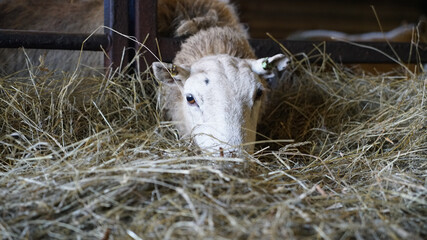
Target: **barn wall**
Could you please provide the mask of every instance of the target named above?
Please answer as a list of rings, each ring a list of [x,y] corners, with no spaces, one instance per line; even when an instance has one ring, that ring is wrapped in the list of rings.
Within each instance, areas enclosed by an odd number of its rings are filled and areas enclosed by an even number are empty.
[[[242,21],[248,24],[251,36],[255,38],[265,38],[266,31],[278,38],[285,38],[289,33],[301,30],[316,29],[324,29],[348,32],[349,33],[358,33],[372,31],[379,31],[378,24],[372,9],[370,5],[374,5],[382,24],[383,30],[389,30],[398,26],[405,22],[410,23],[416,23],[421,15],[427,15],[427,1],[423,0],[411,0],[401,1],[393,0],[389,1],[383,0],[369,1],[365,0],[349,1],[325,0],[320,1],[316,0],[297,1],[285,0],[231,0],[238,8]]]

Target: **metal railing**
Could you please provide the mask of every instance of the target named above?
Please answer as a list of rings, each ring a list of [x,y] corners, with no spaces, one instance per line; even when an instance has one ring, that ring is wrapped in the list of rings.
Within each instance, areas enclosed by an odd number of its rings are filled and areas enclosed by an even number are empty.
[[[129,36],[135,36],[139,42],[144,42],[145,47],[151,50],[155,55],[145,54],[146,63],[150,64],[161,55],[162,60],[168,62],[172,61],[180,46],[182,39],[158,37],[157,32],[157,0],[104,0],[104,19],[105,29],[104,34],[95,34],[88,38],[89,34],[79,34],[10,30],[0,29],[0,48],[17,48],[22,47],[29,48],[52,49],[106,51],[108,55],[105,59],[105,66],[126,64],[134,54],[127,50],[123,56],[123,49],[140,49],[141,47],[128,39],[114,33],[111,29]],[[359,44],[355,43],[328,41],[322,48],[333,60],[343,63],[394,63],[398,60],[404,63],[427,63],[427,45],[423,44],[419,45],[408,43],[364,42]],[[270,39],[249,39],[258,57],[263,57],[273,55],[282,51],[277,43]],[[279,41],[291,54],[307,53],[313,50],[315,46],[320,46],[322,42],[302,41]],[[83,40],[86,41],[82,48]]]

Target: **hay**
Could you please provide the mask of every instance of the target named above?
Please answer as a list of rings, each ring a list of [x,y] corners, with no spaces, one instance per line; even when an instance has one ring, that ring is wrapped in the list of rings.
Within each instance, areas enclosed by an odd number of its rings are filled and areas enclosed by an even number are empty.
[[[198,151],[189,140],[179,138],[171,123],[163,120],[157,102],[157,87],[149,73],[129,75],[117,73],[113,76],[80,77],[63,73],[61,78],[48,72],[34,74],[30,81],[21,81],[10,75],[0,80],[0,175],[0,230],[2,239],[272,239],[422,239],[427,237],[427,146],[426,75],[397,70],[389,74],[369,75],[339,66],[325,57],[318,65],[309,64],[306,59],[293,62],[292,74],[278,91],[272,92],[272,103],[261,125],[258,152],[237,158],[214,157]],[[293,144],[279,139],[294,139]]]

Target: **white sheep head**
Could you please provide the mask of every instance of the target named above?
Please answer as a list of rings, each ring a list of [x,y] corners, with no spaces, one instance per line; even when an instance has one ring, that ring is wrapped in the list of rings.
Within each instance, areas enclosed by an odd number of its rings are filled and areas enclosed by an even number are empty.
[[[282,53],[272,57],[259,59],[243,59],[225,55],[205,56],[188,67],[159,62],[153,63],[154,76],[163,83],[163,96],[169,117],[175,122],[181,134],[191,136],[197,145],[203,149],[218,153],[234,153],[239,154],[243,148],[249,152],[253,151],[256,134],[256,128],[267,90],[266,78],[272,77],[275,71],[283,71],[287,65],[288,60]]]

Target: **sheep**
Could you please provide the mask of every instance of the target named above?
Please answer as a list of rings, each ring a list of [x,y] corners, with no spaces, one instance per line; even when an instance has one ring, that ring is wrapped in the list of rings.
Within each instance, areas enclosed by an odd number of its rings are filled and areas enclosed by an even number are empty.
[[[103,25],[103,0],[45,0],[41,1],[31,0],[0,0],[0,28],[7,29],[49,31],[84,33],[91,33],[98,27]],[[4,49],[0,48],[0,75],[6,75],[13,74],[19,71],[21,72],[34,64],[38,68],[33,68],[34,72],[40,71],[53,70],[71,72],[75,70],[79,63],[80,51],[74,51],[53,50],[35,49],[25,49],[25,53],[22,49]],[[81,53],[81,65],[93,68],[103,67],[103,52],[88,52],[86,51]],[[26,65],[28,61],[30,65]]]
[[[176,125],[182,136],[191,136],[197,145],[204,149],[218,152],[220,148],[226,153],[239,152],[244,149],[252,151],[256,133],[256,127],[268,87],[265,79],[272,76],[274,71],[284,69],[288,60],[282,53],[266,59],[255,59],[255,55],[248,42],[248,35],[246,29],[239,21],[234,7],[226,0],[158,0],[158,30],[161,36],[188,37],[172,63],[157,62],[153,64],[154,75],[163,83],[163,98],[167,115]],[[37,3],[32,0],[0,0],[0,27],[3,28],[77,32],[90,32],[102,24],[102,0],[77,0],[71,1],[47,0],[42,3]],[[30,61],[34,62],[46,53],[46,63],[48,68],[58,70],[73,71],[77,63],[77,54],[71,59],[69,51],[27,50]],[[25,68],[25,57],[18,49],[2,49],[0,53],[0,66],[6,66],[5,72],[11,73]],[[92,67],[102,66],[102,54],[90,52],[83,57],[83,62]],[[5,55],[10,60],[4,60]],[[88,59],[93,55],[95,59]],[[8,67],[4,63],[11,63]]]
[[[208,28],[216,26],[221,27],[228,26],[234,28],[242,33],[246,33],[244,26],[240,24],[237,16],[235,7],[230,4],[228,0],[216,0],[212,1],[204,0],[158,0],[158,12],[157,16],[158,26],[158,32],[160,36],[175,37],[184,37],[193,35],[199,31]]]
[[[188,29],[199,29],[195,33],[191,30],[192,35],[183,43],[172,63],[155,62],[152,66],[155,77],[162,83],[161,98],[166,115],[175,124],[182,137],[190,137],[201,148],[210,152],[230,155],[239,154],[244,150],[253,152],[256,135],[256,129],[259,117],[262,113],[262,107],[265,103],[268,86],[266,79],[272,77],[275,71],[283,71],[289,60],[282,54],[278,54],[272,57],[261,59],[255,59],[255,54],[249,44],[246,32],[236,20],[233,24],[222,25],[220,17],[217,21],[209,22],[212,26],[205,26]],[[220,1],[201,1],[197,2],[216,2],[215,4],[228,4]],[[224,16],[232,16],[234,12],[230,11]],[[176,29],[180,29],[181,25],[177,24]],[[186,25],[186,21],[177,21]]]
[[[30,0],[0,0],[0,28],[5,29],[48,31],[83,33],[91,33],[103,24],[103,0],[46,0],[42,1]],[[208,27],[217,26],[230,26],[235,27],[237,31],[245,32],[244,27],[240,24],[234,7],[228,4],[228,0],[215,1],[201,0],[158,0],[158,32],[160,36],[169,37],[186,37]],[[103,67],[103,52],[82,52],[81,59],[79,51],[48,50],[42,49],[26,49],[25,53],[20,49],[0,49],[0,75],[9,75],[28,68],[27,62],[40,67],[33,69],[55,70],[59,71],[72,72],[76,69],[80,58],[80,65],[92,68],[98,68]],[[84,73],[89,75],[88,70]]]

